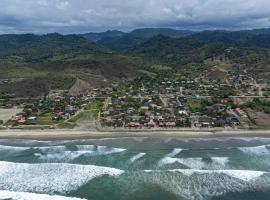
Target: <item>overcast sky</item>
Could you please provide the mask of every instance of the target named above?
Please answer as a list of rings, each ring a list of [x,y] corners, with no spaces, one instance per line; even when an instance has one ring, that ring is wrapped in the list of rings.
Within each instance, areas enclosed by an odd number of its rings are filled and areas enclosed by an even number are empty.
[[[150,27],[168,27],[180,29],[190,29],[194,30],[209,29],[245,29],[270,27],[270,0],[0,0],[0,33],[23,33],[27,32],[38,33],[58,32],[63,33],[69,33],[96,32],[111,29],[115,29],[127,31],[137,28]]]

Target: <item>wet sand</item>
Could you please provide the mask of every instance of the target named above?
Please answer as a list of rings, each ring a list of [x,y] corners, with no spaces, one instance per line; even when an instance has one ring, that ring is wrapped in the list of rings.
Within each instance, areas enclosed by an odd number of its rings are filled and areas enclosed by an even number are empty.
[[[110,132],[88,131],[61,130],[5,130],[0,132],[0,139],[21,139],[44,140],[65,140],[88,139],[96,139],[109,138],[132,137],[161,137],[184,138],[204,138],[225,137],[270,137],[270,130],[240,130],[208,131],[175,131],[143,132],[136,131],[124,132]]]

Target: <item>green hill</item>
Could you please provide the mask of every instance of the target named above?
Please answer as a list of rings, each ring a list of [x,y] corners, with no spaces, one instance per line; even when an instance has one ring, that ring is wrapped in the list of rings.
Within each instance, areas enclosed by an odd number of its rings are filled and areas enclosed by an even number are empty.
[[[167,28],[146,28],[142,29],[137,29],[132,31],[128,33],[126,33],[115,31],[106,32],[95,35],[91,34],[87,34],[83,35],[85,38],[96,41],[100,44],[106,47],[115,51],[121,52],[125,52],[129,50],[135,46],[146,41],[151,38],[155,37],[159,35],[176,38],[184,37],[189,35],[193,33],[192,31],[178,30],[171,29]]]
[[[1,86],[2,90],[7,90],[10,88],[16,88],[11,91],[15,93],[21,89],[24,90],[24,86],[31,85],[33,79],[37,78],[43,81],[35,82],[41,86],[36,88],[39,92],[33,91],[34,95],[47,91],[52,88],[56,89],[65,78],[72,83],[76,79],[81,79],[85,80],[95,87],[108,84],[112,81],[116,81],[125,78],[133,77],[137,75],[137,70],[145,66],[144,60],[135,57],[125,56],[115,53],[111,53],[111,51],[94,42],[88,40],[83,37],[76,35],[69,35],[65,36],[58,34],[51,34],[39,36],[30,34],[24,35],[0,35],[0,79],[11,79],[13,83],[9,85]],[[44,87],[45,79],[49,84],[48,86]],[[28,79],[30,84],[24,84]],[[69,86],[71,84],[64,84]]]
[[[114,30],[109,30],[109,31],[98,33],[90,33],[82,34],[81,36],[85,37],[87,39],[93,41],[98,41],[104,38],[116,37],[120,37],[124,35],[125,35],[125,33],[120,31]]]

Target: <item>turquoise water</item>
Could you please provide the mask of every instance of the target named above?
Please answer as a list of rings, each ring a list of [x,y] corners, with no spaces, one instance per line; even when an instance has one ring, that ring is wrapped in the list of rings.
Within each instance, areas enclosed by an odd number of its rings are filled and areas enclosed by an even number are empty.
[[[51,141],[0,140],[0,199],[11,200],[53,199],[60,200],[78,199],[99,200],[235,200],[270,200],[270,139],[264,138],[224,138],[202,139],[148,138],[119,138],[117,139],[83,140],[73,141]]]

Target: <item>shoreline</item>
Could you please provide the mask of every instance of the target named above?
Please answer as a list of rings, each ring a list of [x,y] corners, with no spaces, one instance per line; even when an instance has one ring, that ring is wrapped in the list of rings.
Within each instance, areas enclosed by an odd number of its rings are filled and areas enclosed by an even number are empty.
[[[104,132],[94,131],[60,130],[0,130],[0,139],[15,139],[38,140],[48,140],[46,141],[55,140],[69,140],[92,139],[117,138],[147,137],[158,137],[163,138],[161,137],[170,138],[186,138],[190,139],[195,138],[211,138],[234,137],[257,137],[270,138],[270,130],[229,130],[213,131],[209,130],[191,131],[164,131],[142,132],[138,131],[122,132]]]

